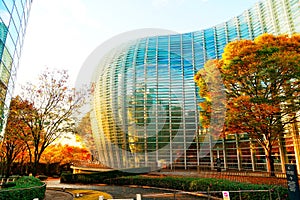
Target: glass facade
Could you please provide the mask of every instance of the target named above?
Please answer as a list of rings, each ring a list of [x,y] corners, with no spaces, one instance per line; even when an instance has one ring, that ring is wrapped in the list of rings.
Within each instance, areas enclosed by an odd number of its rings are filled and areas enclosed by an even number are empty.
[[[228,21],[210,28],[189,33],[141,38],[123,45],[107,54],[100,64],[98,78],[95,87],[93,98],[92,126],[99,157],[99,161],[108,166],[115,168],[150,167],[154,168],[166,165],[171,167],[180,166],[184,168],[202,165],[213,168],[215,156],[226,158],[224,164],[228,168],[252,168],[252,165],[264,164],[264,159],[259,160],[263,154],[260,148],[256,148],[257,154],[251,153],[249,146],[258,144],[248,142],[250,138],[233,136],[220,141],[213,146],[209,137],[205,135],[198,135],[198,121],[199,111],[198,104],[200,99],[193,79],[198,70],[203,67],[205,62],[210,59],[221,58],[225,45],[232,41],[240,39],[253,39],[263,33],[281,34],[283,33],[292,34],[300,31],[300,17],[299,0],[265,0],[257,3],[251,8],[245,11],[240,15]],[[207,156],[199,156],[200,148],[207,149]],[[253,163],[252,156],[257,156],[258,163]],[[240,152],[246,152],[244,157]]]
[[[29,12],[31,7],[32,0],[0,0],[0,133],[3,131],[5,124],[9,108],[10,102],[12,96],[15,83],[16,73],[18,68],[21,51],[23,44]]]

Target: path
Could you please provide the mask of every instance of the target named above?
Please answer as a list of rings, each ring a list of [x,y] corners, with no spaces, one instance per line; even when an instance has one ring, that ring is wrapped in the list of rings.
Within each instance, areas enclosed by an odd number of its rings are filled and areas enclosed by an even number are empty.
[[[71,200],[73,199],[73,195],[69,193],[64,192],[55,190],[51,190],[47,189],[45,195],[45,200]]]
[[[72,200],[73,198],[71,194],[62,192],[63,189],[86,189],[102,191],[112,195],[115,198],[135,198],[135,194],[141,194],[145,195],[169,193],[171,194],[165,196],[164,200],[170,199],[174,199],[172,192],[164,189],[156,189],[144,187],[130,186],[112,186],[100,184],[94,184],[90,185],[82,184],[66,184],[60,183],[59,179],[49,179],[46,181],[47,187],[46,197],[45,200]],[[178,171],[167,171],[156,173],[152,173],[152,175],[159,176],[169,176],[202,177],[224,179],[241,182],[258,183],[263,184],[280,185],[286,187],[287,185],[286,179],[282,178],[278,178],[264,177],[259,174],[252,174],[244,175],[239,172],[208,172],[186,171],[182,170],[182,171],[176,170]],[[176,199],[192,200],[197,199],[202,199],[201,197],[197,197],[188,195],[186,195],[181,198],[177,195]],[[143,198],[143,200],[150,200],[155,198]],[[56,191],[50,190],[50,188],[62,191]]]
[[[46,196],[45,200],[71,200],[73,199],[72,195],[71,198],[68,193],[62,194],[64,189],[81,189],[96,190],[100,191],[105,192],[112,195],[115,199],[122,198],[136,198],[136,194],[141,194],[147,196],[142,198],[144,200],[153,200],[158,198],[152,198],[149,196],[154,195],[161,195],[165,194],[163,198],[159,198],[165,200],[174,199],[174,193],[166,189],[155,189],[147,187],[129,186],[112,186],[100,184],[94,184],[90,185],[86,184],[68,184],[60,183],[59,179],[49,179],[46,181],[47,187]],[[198,197],[190,195],[180,195],[176,194],[176,199],[181,200],[179,199],[186,200],[198,200],[205,199],[202,197]],[[56,190],[50,190],[54,188]],[[57,192],[57,196],[55,196],[56,194]]]

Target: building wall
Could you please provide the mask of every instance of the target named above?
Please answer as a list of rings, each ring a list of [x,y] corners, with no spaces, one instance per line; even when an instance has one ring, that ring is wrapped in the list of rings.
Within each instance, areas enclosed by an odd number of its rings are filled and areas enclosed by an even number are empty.
[[[3,131],[6,121],[10,103],[13,93],[17,71],[21,54],[21,50],[23,45],[24,37],[26,31],[26,27],[32,0],[0,0],[0,133]]]
[[[289,34],[300,32],[300,12],[298,0],[265,0],[257,3],[251,8],[245,11],[240,15],[228,21],[204,30],[181,34],[143,38],[127,43],[112,51],[102,60],[99,66],[99,72],[94,95],[92,118],[92,125],[99,156],[99,161],[111,167],[118,168],[125,168],[149,166],[154,168],[166,163],[171,168],[178,166],[185,168],[208,164],[209,168],[214,168],[214,159],[219,156],[226,159],[226,168],[247,169],[265,169],[264,153],[259,147],[255,147],[255,152],[249,152],[250,147],[249,138],[229,139],[225,141],[213,139],[207,134],[202,139],[195,143],[195,137],[198,132],[198,104],[200,99],[193,79],[198,70],[203,67],[204,63],[210,59],[221,58],[225,44],[238,39],[253,39],[263,33],[279,34],[284,33]]]
[[[222,168],[227,170],[234,169],[256,171],[266,171],[266,160],[264,150],[256,141],[249,138],[247,134],[231,134],[233,135],[228,135],[224,138],[220,139],[211,149],[208,149],[212,155],[212,160],[209,156],[202,158],[197,158],[197,156],[194,152],[197,148],[189,148],[188,153],[189,161],[188,168],[194,168],[197,166],[201,169],[216,169],[216,159],[219,158],[221,159]],[[289,132],[281,139],[282,150],[280,150],[280,145],[279,140],[274,142],[272,153],[274,159],[275,171],[280,172],[284,171],[284,165],[281,163],[296,163],[295,146],[294,141],[298,141],[300,139],[294,137],[293,133]],[[199,146],[204,145],[202,141],[204,136],[200,134],[199,139]],[[174,163],[173,168],[184,167],[181,163]],[[197,164],[197,159],[200,159],[199,165],[195,165]],[[283,156],[284,160],[280,160]]]

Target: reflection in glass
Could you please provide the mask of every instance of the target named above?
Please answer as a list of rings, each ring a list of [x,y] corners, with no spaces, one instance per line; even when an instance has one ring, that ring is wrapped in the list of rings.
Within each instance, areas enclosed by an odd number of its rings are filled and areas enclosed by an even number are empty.
[[[4,128],[10,102],[13,92],[16,75],[16,70],[18,66],[20,55],[21,48],[23,44],[23,39],[25,31],[25,27],[27,23],[28,12],[29,12],[32,0],[0,0],[0,83],[1,87],[0,96],[0,108],[1,112],[0,131],[0,136]],[[27,4],[26,10],[22,5],[24,5]],[[26,15],[22,14],[25,13]]]

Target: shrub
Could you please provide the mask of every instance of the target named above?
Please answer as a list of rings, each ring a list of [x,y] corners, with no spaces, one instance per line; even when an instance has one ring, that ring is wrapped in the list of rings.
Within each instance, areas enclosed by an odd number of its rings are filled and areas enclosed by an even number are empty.
[[[16,183],[14,182],[7,182],[3,184],[2,187],[3,188],[7,188],[16,186]]]
[[[278,186],[262,185],[234,182],[228,180],[209,178],[201,178],[179,177],[158,177],[134,176],[128,176],[133,174],[115,170],[115,171],[104,172],[87,174],[81,174],[63,173],[61,176],[61,183],[102,183],[120,185],[139,185],[173,189],[179,190],[190,191],[194,192],[197,191],[224,191],[253,190],[270,190],[272,195],[272,199],[276,199],[279,195],[282,200],[287,199],[287,188],[282,187]],[[242,192],[241,196],[243,200],[254,199],[270,199],[269,192]],[[232,200],[240,199],[240,194],[237,192],[229,194]],[[221,192],[215,196],[223,197],[222,196]]]
[[[46,187],[46,185],[37,178],[33,177],[27,177],[29,176],[25,177],[22,177],[18,179],[15,183],[16,184],[14,187],[10,187],[6,189],[1,189],[0,192],[0,199],[19,200],[31,200],[35,198],[43,199],[45,195]]]
[[[61,175],[60,183],[104,183],[105,180],[111,180],[114,178],[124,176],[132,175],[132,173],[125,172],[116,170],[112,171],[100,172],[95,173],[85,174],[73,174],[70,172],[63,172]]]
[[[207,178],[171,177],[155,178],[151,177],[137,176],[133,176],[131,177],[119,177],[112,180],[106,180],[106,183],[113,183],[117,185],[139,185],[156,187],[174,189],[179,190],[190,191],[194,192],[199,191],[205,192],[210,191],[223,191],[256,190],[270,190],[273,199],[276,199],[279,195],[282,200],[287,198],[288,189],[283,187],[278,186],[262,185],[250,184],[246,183],[234,182],[227,180],[219,179]],[[248,200],[253,199],[270,199],[269,192],[244,192],[240,194],[236,192],[230,194],[230,198],[234,200],[239,199],[241,194],[242,199]],[[221,192],[215,196],[222,197]]]
[[[32,176],[31,176],[24,176],[20,178],[16,181],[16,187],[21,188],[27,187],[40,186],[44,184],[37,178]]]
[[[47,180],[48,176],[44,175],[40,175],[36,177],[41,180],[42,181],[43,181]]]
[[[60,181],[62,183],[74,183],[75,181],[76,180],[72,180],[74,179],[73,174],[74,173],[68,172],[64,172],[61,174]]]

